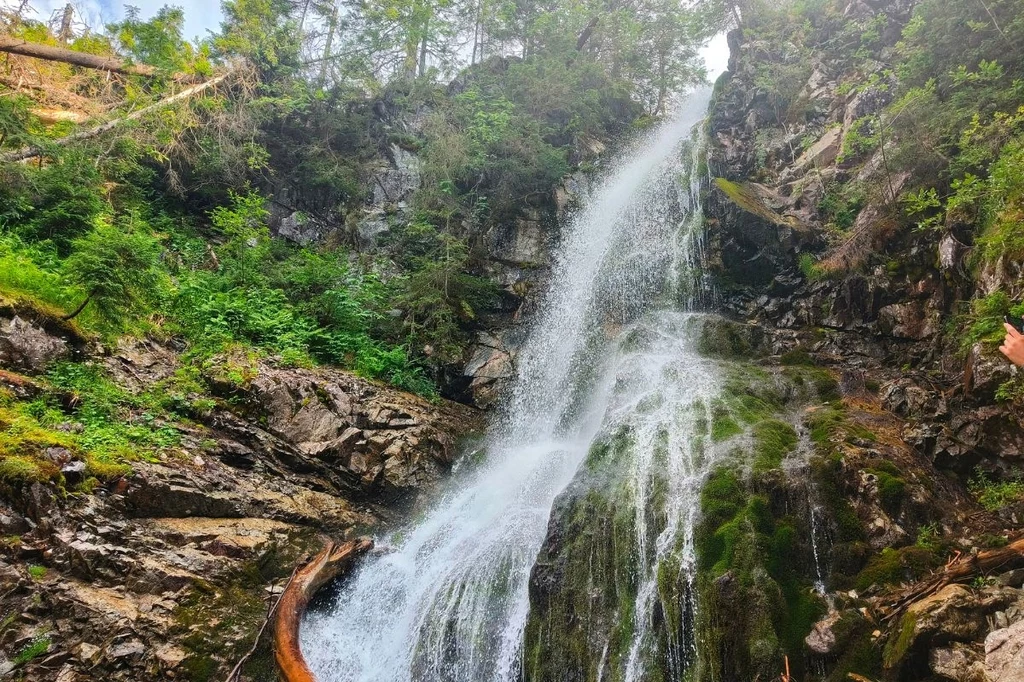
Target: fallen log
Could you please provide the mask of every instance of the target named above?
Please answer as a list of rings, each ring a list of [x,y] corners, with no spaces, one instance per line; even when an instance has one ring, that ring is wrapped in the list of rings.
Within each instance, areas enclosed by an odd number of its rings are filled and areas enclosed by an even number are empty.
[[[950,584],[961,583],[979,576],[990,574],[996,571],[1005,571],[1024,566],[1024,536],[1002,547],[963,557],[948,564],[940,571],[914,586],[899,596],[884,619],[887,622],[895,620],[911,604],[934,594]]]
[[[23,39],[6,36],[0,36],[0,52],[4,52],[51,61],[71,64],[77,66],[127,75],[134,75],[148,77],[153,77],[159,74],[159,70],[152,66],[141,64],[130,64],[118,58],[114,57],[95,55],[59,47],[27,41]]]
[[[70,143],[95,137],[114,129],[127,122],[141,118],[157,110],[196,95],[219,84],[233,74],[234,70],[229,70],[200,84],[192,86],[132,113],[96,126],[49,142],[52,145],[62,146]],[[0,155],[0,162],[10,162],[23,160],[41,154],[42,148],[35,146],[29,146]]]
[[[338,545],[331,543],[305,566],[296,573],[278,603],[274,636],[275,659],[284,682],[317,682],[304,660],[299,644],[299,632],[301,621],[310,600],[321,587],[334,578],[354,559],[372,548],[373,544],[368,537]]]

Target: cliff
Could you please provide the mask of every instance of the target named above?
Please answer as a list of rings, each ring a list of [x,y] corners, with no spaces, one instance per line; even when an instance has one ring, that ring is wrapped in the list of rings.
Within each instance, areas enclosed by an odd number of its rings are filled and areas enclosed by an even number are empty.
[[[730,69],[718,82],[709,125],[712,181],[706,205],[713,266],[724,309],[760,340],[754,347],[779,368],[807,366],[835,377],[839,392],[828,402],[812,401],[797,421],[810,444],[805,482],[792,474],[769,483],[756,476],[738,479],[738,502],[810,485],[807,495],[824,509],[829,604],[818,607],[821,618],[807,637],[762,623],[738,618],[751,598],[771,604],[771,590],[744,579],[752,567],[734,558],[717,567],[704,594],[717,617],[721,673],[729,680],[770,673],[778,661],[749,643],[766,638],[787,653],[799,676],[813,670],[833,681],[855,672],[870,679],[1002,680],[1021,675],[1019,652],[1024,575],[996,570],[907,606],[898,596],[945,563],[1011,542],[1021,534],[1020,455],[1024,440],[1015,371],[996,349],[1002,319],[1020,290],[1018,256],[1010,248],[990,246],[993,229],[1009,229],[975,202],[961,201],[963,184],[999,165],[1001,140],[982,157],[960,125],[983,125],[1018,107],[1020,101],[988,102],[943,70],[954,60],[962,73],[978,72],[998,50],[992,20],[962,3],[854,2],[751,12],[730,36]],[[975,14],[981,35],[966,38],[950,21]],[[788,616],[803,634],[817,617],[813,608]],[[791,506],[770,504],[775,528],[793,515]],[[971,47],[946,60],[948,43],[966,39]],[[929,209],[914,202],[923,196],[937,198]],[[922,71],[935,80],[919,85]]]

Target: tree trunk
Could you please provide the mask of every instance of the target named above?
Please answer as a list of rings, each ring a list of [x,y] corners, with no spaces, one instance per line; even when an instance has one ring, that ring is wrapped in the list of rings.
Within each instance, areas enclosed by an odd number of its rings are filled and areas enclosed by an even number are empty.
[[[63,13],[60,30],[58,36],[58,40],[62,46],[66,46],[72,36],[72,24],[74,9],[71,3],[67,3],[65,7]]]
[[[950,584],[963,582],[976,576],[989,574],[998,571],[1008,571],[1024,566],[1024,537],[1020,537],[1004,547],[981,552],[976,555],[969,555],[947,565],[942,571],[919,583],[902,594],[893,605],[892,609],[885,617],[886,621],[894,620],[911,604],[934,594]]]
[[[424,21],[422,38],[421,39],[418,63],[419,64],[418,71],[419,76],[422,77],[426,74],[426,69],[428,49],[428,41],[430,25],[430,17],[428,16]]]
[[[62,317],[62,321],[70,321],[74,319],[83,312],[86,307],[93,297],[96,292],[90,292],[80,305],[71,313]]]
[[[92,138],[114,129],[126,122],[141,118],[156,110],[191,97],[215,86],[229,77],[235,72],[231,70],[197,85],[188,88],[174,95],[170,96],[121,118],[116,119],[83,131],[51,141],[50,144],[61,146],[74,142]],[[10,162],[22,160],[37,155],[42,151],[39,147],[27,147],[0,155],[0,162]]]
[[[325,81],[328,62],[333,41],[333,37],[336,30],[338,11],[338,6],[335,2],[328,26],[326,39],[318,82],[322,88]]]
[[[578,38],[576,45],[576,51],[582,51],[586,44],[590,39],[600,20],[599,17],[593,17]]]
[[[320,588],[340,573],[354,559],[372,548],[373,544],[367,537],[340,545],[330,544],[307,565],[298,571],[278,603],[274,637],[275,659],[284,682],[316,682],[304,659],[299,644],[299,628],[308,603]]]
[[[0,36],[0,52],[6,52],[50,61],[54,61],[71,64],[78,66],[128,75],[151,77],[158,75],[158,70],[154,67],[142,64],[135,65],[127,64],[122,60],[115,57],[106,57],[84,53],[64,48],[29,42],[22,39],[4,36]]]

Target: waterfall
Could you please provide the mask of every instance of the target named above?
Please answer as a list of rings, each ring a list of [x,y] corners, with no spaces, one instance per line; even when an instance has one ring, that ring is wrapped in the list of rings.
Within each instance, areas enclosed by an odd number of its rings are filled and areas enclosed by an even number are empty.
[[[557,497],[574,481],[594,444],[629,431],[629,457],[622,473],[635,508],[635,582],[630,643],[614,679],[641,680],[655,639],[659,573],[671,571],[691,586],[682,597],[691,627],[670,637],[672,665],[682,670],[696,659],[692,623],[694,562],[693,529],[701,482],[709,469],[711,454],[707,441],[708,410],[717,384],[714,368],[694,351],[695,305],[706,292],[700,269],[700,177],[702,146],[691,133],[704,116],[712,94],[706,88],[689,96],[675,117],[632,147],[582,199],[581,208],[564,227],[548,289],[517,361],[517,379],[486,441],[486,461],[462,476],[422,519],[401,534],[380,541],[383,551],[363,562],[327,611],[310,614],[301,630],[303,651],[320,682],[508,682],[523,677],[523,634],[530,614],[529,581]],[[612,662],[600,662],[600,676]]]

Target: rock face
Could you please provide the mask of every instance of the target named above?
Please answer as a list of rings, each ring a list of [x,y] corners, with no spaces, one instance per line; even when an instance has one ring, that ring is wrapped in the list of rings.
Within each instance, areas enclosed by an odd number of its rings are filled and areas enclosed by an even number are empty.
[[[990,682],[1010,682],[1016,680],[1024,679],[1024,620],[1020,620],[1009,627],[994,631],[988,635],[985,641],[985,651],[984,672]]]
[[[16,315],[12,318],[0,320],[0,367],[32,372],[39,372],[52,362],[67,357],[70,351],[67,342],[58,337],[49,335],[41,328]]]
[[[22,679],[79,682],[98,679],[129,682],[171,679],[222,679],[251,646],[268,609],[298,561],[321,548],[323,537],[342,539],[398,520],[445,476],[458,455],[458,439],[482,426],[478,411],[444,401],[430,402],[333,369],[285,369],[264,361],[247,384],[226,386],[215,372],[207,378],[212,387],[232,395],[195,422],[179,424],[181,444],[149,461],[132,462],[131,472],[85,492],[65,493],[87,474],[85,462],[69,461],[59,484],[0,482],[0,609],[6,615],[0,669],[12,671]],[[123,342],[101,360],[111,376],[130,392],[146,390],[183,369],[174,350],[152,341]],[[17,338],[35,338],[31,348],[63,348],[62,340],[34,327]],[[5,373],[4,382],[22,391],[33,391],[29,378]],[[251,664],[257,669],[270,663],[262,647]],[[3,329],[27,329],[8,320]]]
[[[1014,480],[1024,452],[1024,423],[1019,400],[1006,400],[1020,374],[988,343],[967,344],[955,320],[977,299],[1000,291],[1015,301],[1023,294],[1020,259],[998,258],[982,265],[971,262],[972,243],[980,228],[971,217],[950,215],[934,230],[915,230],[892,205],[921,180],[892,167],[885,151],[860,152],[856,141],[900,92],[897,42],[916,4],[905,0],[847,1],[817,15],[785,41],[780,26],[748,26],[730,33],[730,68],[717,84],[709,119],[708,262],[726,313],[764,333],[770,356],[782,363],[807,361],[840,376],[843,416],[864,426],[871,438],[846,431],[832,440],[809,420],[817,452],[828,449],[830,460],[812,465],[824,500],[840,499],[840,508],[831,508],[828,586],[838,585],[829,608],[800,633],[799,648],[789,644],[789,661],[805,657],[828,682],[856,673],[873,680],[980,682],[1021,678],[1020,576],[981,586],[954,585],[908,608],[908,617],[882,622],[900,589],[940,567],[952,555],[977,551],[985,537],[1001,543],[1020,532],[1021,504],[1007,503],[996,514],[980,507],[969,487],[982,471],[987,481]],[[880,28],[870,55],[853,56],[835,45],[841,31],[863,31],[869,23]],[[722,670],[749,655],[742,642],[755,639],[747,630],[717,652]],[[722,601],[743,590],[727,574],[715,588]],[[840,191],[853,186],[877,189],[855,196]],[[944,541],[928,549],[927,534],[934,531]],[[761,493],[776,481],[758,480],[756,488]]]

